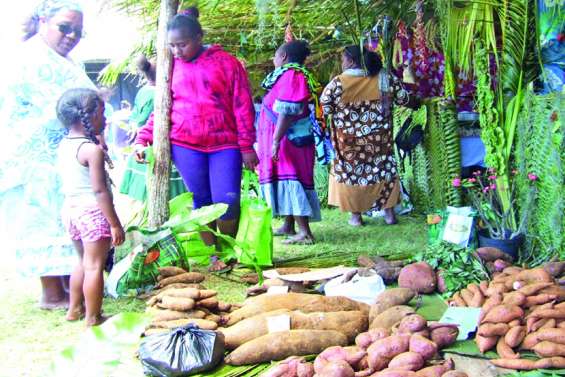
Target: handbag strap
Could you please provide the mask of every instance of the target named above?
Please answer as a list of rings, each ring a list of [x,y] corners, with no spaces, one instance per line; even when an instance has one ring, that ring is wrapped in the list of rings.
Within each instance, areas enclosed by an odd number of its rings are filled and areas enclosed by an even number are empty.
[[[258,188],[259,184],[258,177],[256,173],[252,171],[247,169],[243,169],[242,175],[243,177],[243,191],[241,197],[242,200],[246,200],[250,198],[249,192],[253,189],[254,191]]]

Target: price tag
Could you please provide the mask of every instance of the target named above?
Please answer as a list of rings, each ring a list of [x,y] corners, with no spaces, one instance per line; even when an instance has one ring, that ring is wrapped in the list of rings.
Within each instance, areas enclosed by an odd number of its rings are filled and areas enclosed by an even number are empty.
[[[289,287],[290,286],[273,286],[269,287],[266,293],[267,294],[271,295],[276,294],[283,294],[288,293]]]
[[[290,329],[290,316],[285,314],[281,315],[279,315],[265,318],[267,319],[268,331],[269,333],[285,331],[289,331]]]

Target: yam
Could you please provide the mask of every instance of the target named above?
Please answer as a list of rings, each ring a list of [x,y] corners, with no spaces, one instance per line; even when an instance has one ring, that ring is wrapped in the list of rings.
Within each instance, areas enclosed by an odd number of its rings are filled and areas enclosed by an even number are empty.
[[[480,352],[484,354],[486,352],[490,350],[496,346],[498,339],[499,338],[495,336],[491,337],[484,337],[476,334],[475,341]]]
[[[549,341],[542,341],[531,348],[538,356],[542,357],[565,356],[565,345],[563,344],[556,343]]]
[[[268,318],[283,314],[290,315],[290,320],[291,330],[332,330],[339,331],[345,335],[350,343],[353,343],[356,337],[362,332],[367,330],[368,325],[367,316],[363,313],[359,311],[304,313],[297,311],[290,312],[285,309],[262,314],[242,320],[234,325],[220,330],[225,335],[225,345],[227,350],[234,349],[247,342],[269,333],[268,326]]]
[[[424,368],[415,373],[417,377],[441,377],[445,373],[454,369],[454,364],[452,360],[448,358],[443,364],[437,365],[432,366]]]
[[[166,333],[170,331],[170,329],[166,328],[152,328],[150,329],[146,329],[143,334],[145,335],[143,336],[149,336],[153,335]]]
[[[246,318],[271,311],[280,309],[299,310],[305,313],[316,312],[361,311],[364,309],[364,305],[345,297],[338,296],[334,297],[330,297],[318,295],[297,293],[290,293],[286,294],[263,295],[251,298],[246,300],[246,304],[241,308],[230,313],[227,325],[232,325]]]
[[[500,336],[504,336],[509,330],[509,326],[505,323],[485,323],[478,326],[477,334],[485,337]]]
[[[427,262],[420,262],[416,263],[413,263],[403,267],[398,278],[399,287],[404,288],[409,288],[419,293],[432,293],[436,288],[437,280],[436,275],[432,267]]]
[[[219,302],[216,297],[211,297],[209,298],[197,301],[195,305],[199,307],[205,308],[209,310],[216,310],[218,307]]]
[[[327,348],[333,346],[346,346],[348,342],[347,337],[340,332],[329,330],[293,330],[289,331],[270,333],[249,341],[232,351],[225,359],[226,364],[233,365],[244,365],[257,364],[267,362],[274,360],[281,360],[290,356],[302,356],[320,353]]]
[[[159,322],[180,319],[189,318],[203,319],[206,315],[203,311],[197,310],[183,311],[179,311],[163,309],[156,309],[149,312],[151,314],[154,321]]]
[[[226,312],[226,313],[230,311],[232,305],[228,303],[222,302],[220,301],[218,304],[218,308],[217,308],[219,312]]]
[[[444,348],[452,344],[456,341],[459,331],[457,328],[449,327],[440,327],[432,330],[430,336],[432,341],[437,345],[438,349]]]
[[[393,335],[386,338],[380,339],[375,342],[367,349],[369,365],[372,370],[379,370],[378,367],[382,365],[382,360],[387,360],[387,365],[389,360],[400,354],[408,351],[409,349],[410,335]]]
[[[511,329],[504,335],[504,340],[509,347],[514,348],[518,346],[524,339],[526,335],[526,327],[524,326],[516,326],[516,327],[509,328]]]
[[[160,307],[165,309],[169,309],[177,311],[188,311],[194,309],[195,305],[195,301],[193,299],[187,298],[176,297],[164,296],[159,304],[156,304]]]
[[[521,306],[525,304],[527,299],[526,294],[520,291],[515,291],[508,293],[504,294],[504,297],[502,303],[505,304],[512,305]]]
[[[425,318],[418,314],[413,314],[403,318],[400,322],[399,327],[399,333],[413,333],[418,332],[422,330],[427,326],[427,322]]]
[[[160,277],[161,276],[164,278],[174,276],[188,272],[182,268],[174,266],[168,266],[166,267],[159,267],[158,269]]]
[[[160,299],[165,296],[175,297],[188,298],[192,299],[197,300],[200,298],[200,290],[193,288],[177,288],[175,289],[169,289],[159,293],[155,298]]]
[[[417,294],[414,290],[407,288],[392,288],[384,291],[377,296],[374,303],[371,307],[369,318],[371,324],[376,316],[393,306],[402,305],[406,304]]]
[[[158,322],[152,322],[150,325],[151,328],[165,328],[169,329],[186,326],[191,324],[196,326],[202,329],[209,330],[216,330],[218,327],[217,323],[203,319],[198,319],[188,318],[186,319],[180,319],[168,321]]]
[[[398,369],[415,371],[419,370],[424,366],[425,362],[423,357],[419,353],[408,351],[410,352],[405,352],[398,355],[393,358],[389,363],[388,368],[394,369]]]
[[[502,304],[494,307],[486,314],[481,323],[508,323],[515,319],[522,318],[524,315],[524,311],[520,307],[513,305],[506,305]]]
[[[210,321],[214,322],[218,324],[222,323],[221,322],[221,317],[219,315],[213,314],[207,314],[204,319]]]
[[[476,254],[477,254],[479,258],[485,262],[493,262],[497,260],[497,259],[501,259],[508,262],[512,262],[513,258],[509,254],[505,253],[498,248],[490,247],[481,247],[476,250]]]
[[[465,373],[460,371],[449,371],[441,375],[441,377],[467,377],[469,376]]]
[[[415,310],[412,307],[403,305],[397,305],[399,306],[394,306],[386,310],[375,317],[369,328],[392,328],[396,323],[400,321],[405,317],[409,315],[415,314]]]
[[[188,272],[166,278],[161,280],[158,284],[159,287],[164,287],[176,283],[198,283],[202,282],[205,278],[203,274],[196,272]]]
[[[203,300],[211,298],[217,296],[217,291],[213,290],[209,290],[205,289],[200,291],[200,299]]]
[[[402,269],[401,267],[380,266],[376,266],[374,269],[376,273],[380,276],[386,284],[389,284],[397,281],[399,276]]]
[[[496,347],[496,351],[499,356],[500,357],[504,359],[519,359],[520,355],[514,352],[511,347],[508,346],[505,341],[505,337],[503,336],[504,337],[500,337],[497,343]]]
[[[430,359],[437,353],[438,349],[437,345],[434,342],[419,335],[411,335],[409,342],[409,351],[418,353],[422,356],[425,361]]]

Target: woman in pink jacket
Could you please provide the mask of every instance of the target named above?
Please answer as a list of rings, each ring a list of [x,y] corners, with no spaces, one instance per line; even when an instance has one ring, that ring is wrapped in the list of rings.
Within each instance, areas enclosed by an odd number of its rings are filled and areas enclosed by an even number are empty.
[[[235,236],[239,219],[242,163],[249,169],[254,169],[258,162],[253,146],[255,141],[254,110],[249,82],[246,71],[237,59],[216,45],[210,46],[202,44],[203,31],[199,22],[197,8],[191,8],[188,12],[176,15],[168,24],[168,42],[174,58],[171,89],[172,97],[170,141],[172,160],[187,186],[194,196],[194,209],[215,203],[226,203],[230,207],[216,224],[222,233]],[[139,130],[136,142],[136,155],[138,160],[144,160],[143,148],[153,142],[153,114],[146,125]],[[212,234],[202,234],[204,241],[211,246],[215,241]],[[212,270],[218,270],[227,267],[220,261],[215,261]]]

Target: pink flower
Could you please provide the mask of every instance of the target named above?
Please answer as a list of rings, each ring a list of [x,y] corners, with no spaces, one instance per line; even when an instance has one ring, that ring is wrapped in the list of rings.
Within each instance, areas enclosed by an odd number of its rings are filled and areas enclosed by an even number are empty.
[[[452,180],[452,185],[455,187],[460,187],[461,185],[461,180],[460,178],[456,178]]]
[[[513,169],[512,172],[513,175],[515,175],[519,172],[515,169]]]
[[[498,178],[494,175],[491,175],[487,178],[490,180],[495,180]]]
[[[490,173],[494,173],[495,171],[495,169],[493,168],[489,168],[486,170]]]
[[[487,185],[482,191],[483,193],[487,193],[489,191],[489,187]]]
[[[472,173],[474,176],[478,176],[482,173],[480,171],[476,171]]]
[[[495,190],[496,188],[496,184],[491,184],[489,188],[492,190]]]
[[[538,178],[535,174],[531,173],[528,173],[528,179],[531,181],[536,181]]]
[[[473,183],[475,183],[477,181],[476,178],[470,178],[469,177],[468,182]]]

